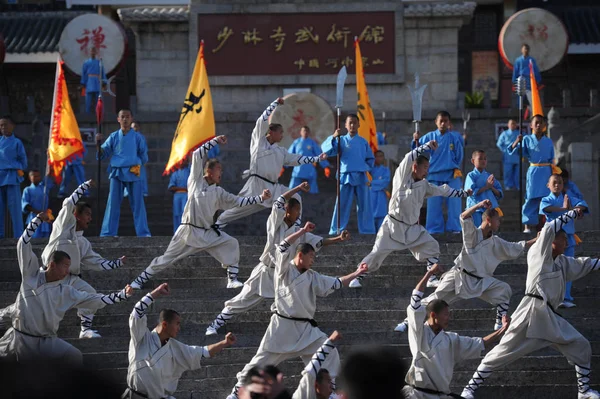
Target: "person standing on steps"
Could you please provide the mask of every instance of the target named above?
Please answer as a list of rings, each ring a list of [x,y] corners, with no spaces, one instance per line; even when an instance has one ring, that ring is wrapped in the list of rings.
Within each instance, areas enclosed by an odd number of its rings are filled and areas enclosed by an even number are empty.
[[[390,170],[385,164],[385,154],[379,150],[375,152],[375,163],[371,172],[372,179],[370,187],[371,201],[373,212],[376,232],[380,228],[387,213],[388,203],[388,197],[389,193],[386,190],[390,182]]]
[[[230,347],[236,343],[236,337],[230,333],[226,335],[225,339],[212,345],[202,346],[187,345],[175,339],[179,333],[182,319],[177,311],[170,309],[164,309],[160,311],[158,325],[151,331],[147,328],[147,310],[159,297],[171,294],[167,283],[163,283],[140,299],[136,304],[129,317],[130,341],[128,356],[129,362],[127,377],[127,389],[121,398],[134,399],[153,399],[172,398],[177,389],[178,382],[184,372],[199,369],[204,359],[213,357],[224,349]]]
[[[450,386],[455,365],[463,360],[479,358],[484,350],[490,348],[506,331],[510,323],[507,315],[503,315],[501,328],[486,337],[467,337],[446,331],[450,321],[450,309],[448,303],[441,299],[436,299],[430,302],[425,306],[422,302],[425,285],[431,275],[438,273],[439,265],[435,265],[425,274],[412,292],[409,306],[407,306],[409,347],[413,358],[410,368],[406,376],[407,386],[403,389],[407,399],[439,399],[448,397],[461,398],[458,395],[451,393]]]
[[[369,265],[369,271],[377,271],[388,255],[395,251],[409,249],[417,261],[426,261],[428,269],[439,262],[439,244],[418,221],[423,201],[427,198],[434,196],[455,197],[459,198],[469,196],[471,192],[451,188],[447,185],[440,186],[429,183],[426,179],[429,168],[428,153],[438,148],[437,142],[433,140],[406,154],[394,174],[392,194],[389,205],[388,214],[384,219],[382,225],[377,234],[375,243],[371,251],[361,262]],[[358,288],[362,286],[361,281],[368,275],[365,273],[350,283],[350,288]],[[436,287],[439,283],[438,277],[432,274],[427,287]]]
[[[127,188],[129,200],[133,215],[135,230],[138,237],[151,237],[147,222],[147,217],[143,193],[143,183],[140,177],[140,167],[148,161],[148,150],[145,139],[131,127],[133,115],[129,109],[121,109],[118,114],[118,121],[120,125],[120,129],[112,133],[100,148],[97,159],[111,158],[109,170],[110,190],[101,231],[101,237],[118,235],[120,208],[124,193],[124,189]],[[104,137],[100,134],[96,134],[96,141],[100,143]]]
[[[286,191],[287,187],[277,182],[282,166],[296,166],[315,163],[327,159],[325,154],[315,157],[289,153],[286,148],[282,147],[278,144],[282,140],[284,132],[282,125],[275,123],[268,124],[269,118],[276,107],[284,103],[283,98],[278,98],[269,105],[257,120],[251,137],[249,178],[238,195],[243,196],[257,195],[265,190],[269,190],[273,197],[273,200],[269,200],[242,208],[228,209],[220,215],[217,221],[217,225],[222,228],[228,223],[255,213],[272,206],[273,201]],[[301,197],[296,197],[301,203]]]
[[[173,193],[173,223],[174,235],[180,225],[188,196],[187,184],[190,174],[190,167],[187,158],[181,168],[172,173],[169,181],[168,190]]]
[[[460,253],[454,262],[454,267],[444,274],[440,283],[435,292],[422,300],[424,306],[434,300],[443,300],[450,304],[460,299],[466,299],[479,298],[491,304],[496,306],[496,316],[494,330],[499,330],[502,326],[502,320],[508,311],[512,290],[508,284],[495,278],[493,274],[498,265],[503,261],[516,259],[521,256],[525,249],[529,248],[536,242],[536,238],[527,241],[513,242],[508,242],[495,235],[500,226],[500,217],[489,200],[483,200],[464,211],[460,217],[463,240],[463,245]],[[485,209],[480,227],[476,227],[472,216],[481,209]],[[394,329],[398,332],[405,332],[409,327],[406,319]]]
[[[360,234],[376,234],[369,187],[370,183],[367,174],[374,166],[374,156],[368,142],[358,134],[359,122],[358,116],[354,114],[348,114],[345,125],[348,134],[342,134],[341,128],[337,130],[323,142],[322,147],[327,156],[338,156],[338,140],[340,140],[340,181],[336,183],[341,185],[340,189],[339,210],[337,198],[332,219],[329,234],[332,235],[339,231],[345,230],[349,220],[353,201],[356,197],[358,228]],[[340,226],[337,226],[338,212],[340,212]]]
[[[551,222],[545,224],[536,242],[529,250],[527,256],[528,271],[524,296],[512,316],[512,323],[499,344],[486,355],[470,380],[463,390],[461,396],[466,399],[474,399],[476,391],[493,372],[529,354],[550,346],[564,355],[571,364],[575,365],[577,379],[578,399],[600,399],[600,393],[589,387],[591,370],[592,351],[590,342],[555,310],[563,300],[566,281],[574,281],[585,276],[591,272],[600,269],[600,260],[587,257],[572,258],[564,255],[564,250],[568,245],[567,234],[563,229],[570,221],[583,216],[582,208],[576,208],[565,213]]]
[[[520,161],[518,153],[509,155],[509,148],[517,138],[520,133],[516,122],[513,118],[508,121],[508,129],[501,133],[497,141],[497,146],[503,155],[503,169],[504,187],[506,191],[515,190],[520,190],[520,184],[519,165]]]
[[[294,154],[299,154],[305,156],[313,156],[318,157],[322,152],[320,145],[310,137],[310,128],[307,126],[303,126],[300,131],[301,137],[295,140],[288,149],[288,152]],[[316,164],[305,164],[298,166],[294,166],[289,186],[290,190],[303,182],[307,182],[310,186],[310,194],[318,194],[317,177]],[[324,170],[326,177],[330,177],[331,171],[329,167],[329,162],[325,159],[320,162],[320,165]]]
[[[467,199],[466,205],[468,209],[474,205],[484,200],[488,199],[493,207],[501,218],[503,214],[497,202],[503,198],[503,193],[501,185],[494,175],[489,173],[486,169],[487,165],[487,156],[484,150],[477,149],[473,151],[471,161],[474,166],[473,170],[467,174],[464,189],[469,189],[473,191],[473,195]],[[482,224],[482,217],[484,209],[480,207],[471,216],[473,222],[476,228]]]
[[[249,370],[255,366],[276,365],[288,359],[301,357],[306,364],[317,350],[327,340],[327,336],[319,328],[314,318],[317,297],[324,297],[343,287],[348,285],[350,281],[368,270],[367,265],[362,265],[354,272],[343,277],[337,278],[322,275],[311,269],[315,255],[314,248],[309,244],[298,244],[295,252],[290,252],[290,247],[306,233],[311,233],[316,225],[307,221],[304,227],[286,238],[279,244],[275,253],[276,258],[275,275],[275,302],[272,308],[273,314],[269,325],[255,356],[237,376],[238,382],[227,399],[238,399],[238,390]],[[337,374],[340,366],[339,354],[336,349],[332,349],[322,366],[328,369],[333,380]]]
[[[446,185],[455,190],[460,190],[462,186],[462,174],[461,170],[464,153],[464,140],[458,132],[451,130],[450,114],[446,111],[439,111],[435,120],[437,129],[421,137],[417,131],[413,135],[412,149],[416,148],[433,140],[437,142],[438,148],[430,154],[429,183],[440,186]],[[461,212],[462,204],[461,199],[457,197],[449,197],[445,198],[438,196],[427,199],[427,210],[426,229],[430,234],[447,232],[460,233],[459,216]],[[444,224],[443,207],[444,202],[446,204],[447,214],[447,220]]]
[[[20,184],[24,179],[24,172],[27,168],[27,156],[22,141],[16,137],[13,133],[15,126],[13,119],[9,115],[0,117],[0,132],[2,135],[0,138],[0,238],[4,238],[5,228],[5,218],[6,210],[8,210],[12,221],[13,235],[16,238],[20,236],[23,230],[23,217],[21,209],[21,197]]]
[[[301,212],[301,204],[294,196],[299,192],[310,192],[310,187],[308,183],[304,182],[296,187],[286,192],[273,203],[272,211],[267,222],[267,241],[260,259],[260,263],[254,268],[249,279],[244,284],[242,291],[235,297],[225,302],[225,306],[221,312],[206,330],[206,335],[216,335],[218,330],[231,320],[234,315],[246,312],[253,308],[265,299],[271,299],[275,298],[274,284],[276,244],[280,242],[287,236],[301,229],[296,223]],[[321,247],[348,240],[350,236],[347,231],[343,231],[338,237],[325,239],[311,233],[306,233],[296,242],[289,252],[294,252],[297,245],[307,243],[311,245],[318,252]]]
[[[164,270],[178,260],[205,250],[227,269],[227,288],[240,288],[243,284],[238,280],[239,244],[237,240],[219,229],[218,225],[214,224],[214,216],[217,210],[240,208],[261,204],[272,196],[266,188],[260,196],[242,197],[229,193],[219,186],[222,175],[222,166],[217,159],[207,160],[207,154],[212,147],[217,144],[225,145],[227,141],[226,136],[218,136],[205,143],[192,153],[190,175],[187,183],[188,199],[183,212],[182,222],[172,238],[164,254],[153,259],[150,264],[130,285],[135,289],[139,289],[157,273]]]

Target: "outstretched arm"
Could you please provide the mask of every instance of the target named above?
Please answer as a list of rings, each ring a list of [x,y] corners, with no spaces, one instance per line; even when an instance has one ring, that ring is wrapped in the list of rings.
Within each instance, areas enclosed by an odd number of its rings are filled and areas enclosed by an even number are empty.
[[[203,144],[192,153],[192,158],[190,170],[190,175],[189,179],[197,180],[201,179],[204,173],[204,164],[208,159],[208,152],[214,147],[219,144],[227,144],[227,138],[223,135],[214,138],[208,141]]]
[[[38,259],[31,247],[30,241],[38,227],[42,224],[43,221],[47,221],[48,217],[45,213],[40,213],[32,219],[26,227],[17,244],[17,257],[23,280],[37,276],[39,269]]]
[[[241,197],[230,193],[226,191],[220,187],[218,187],[220,194],[220,201],[221,203],[220,208],[225,210],[237,207],[243,207],[257,204],[261,204],[267,199],[271,198],[271,193],[269,189],[265,189],[261,195],[245,197]]]
[[[499,341],[504,334],[508,328],[510,324],[510,318],[505,314],[502,318],[502,327],[496,331],[484,337],[483,340],[484,346],[486,350],[491,348],[492,345]]]
[[[336,330],[331,335],[322,345],[313,356],[310,361],[302,372],[303,376],[298,386],[297,390],[293,393],[292,399],[302,399],[314,397],[315,383],[317,375],[321,369],[323,364],[328,356],[335,348],[335,342],[341,339],[341,334]]]
[[[251,140],[250,150],[251,154],[255,154],[258,152],[259,144],[262,140],[265,140],[265,136],[268,130],[269,122],[269,118],[272,113],[276,107],[284,102],[282,98],[278,98],[269,105],[258,118],[254,129],[252,133]]]
[[[491,207],[491,201],[486,199],[474,205],[467,209],[460,215],[461,219],[466,219],[471,217],[477,210],[482,208],[487,209]]]
[[[236,343],[237,339],[230,331],[228,334],[227,332],[225,339],[221,341],[211,345],[206,346],[211,357],[219,353],[224,349],[230,347]]]
[[[131,312],[129,322],[131,339],[136,343],[142,340],[142,339],[148,331],[146,313],[155,300],[161,296],[168,295],[171,293],[167,283],[163,283],[153,290],[152,292],[148,293],[138,301]]]
[[[428,184],[426,198],[435,196],[452,197],[465,198],[471,196],[474,192],[470,189],[466,190],[458,189],[452,189],[449,185],[445,184],[439,186],[429,183]]]
[[[326,246],[331,245],[338,242],[342,242],[347,240],[350,239],[350,234],[347,230],[343,230],[338,236],[331,238],[325,238],[323,241],[323,246]]]
[[[368,272],[368,267],[366,263],[362,263],[357,269],[356,271],[345,276],[339,278],[340,282],[342,283],[343,287],[348,287],[351,281],[360,276]]]

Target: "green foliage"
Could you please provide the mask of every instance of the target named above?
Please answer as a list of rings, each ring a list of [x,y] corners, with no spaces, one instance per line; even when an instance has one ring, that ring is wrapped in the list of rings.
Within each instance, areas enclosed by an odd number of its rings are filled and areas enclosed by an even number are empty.
[[[466,93],[465,96],[465,107],[468,108],[483,108],[484,94],[480,92],[475,92],[471,93]]]

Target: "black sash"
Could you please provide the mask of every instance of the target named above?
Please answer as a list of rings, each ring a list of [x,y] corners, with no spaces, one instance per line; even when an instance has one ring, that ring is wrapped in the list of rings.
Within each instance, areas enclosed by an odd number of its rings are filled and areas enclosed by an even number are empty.
[[[449,396],[450,397],[458,399],[463,399],[463,397],[459,395],[451,393],[446,393],[430,389],[425,388],[421,388],[414,385],[411,385],[412,388],[418,391],[423,392],[428,394]]]
[[[195,224],[187,223],[181,223],[181,225],[188,225],[193,227],[196,228],[202,229],[207,231],[211,229],[216,232],[218,236],[221,236],[219,225],[215,223],[208,228],[203,227],[194,225]]]
[[[312,327],[318,327],[318,323],[313,319],[303,318],[296,318],[282,315],[277,312],[275,312],[276,315],[285,319],[291,320],[295,321],[306,322],[310,323]]]
[[[250,174],[249,177],[256,177],[266,182],[270,183],[274,185],[278,184],[278,182],[274,182],[267,179],[257,174]]]
[[[12,327],[13,329],[19,333],[29,337],[38,338],[53,338],[50,336],[42,336],[34,335],[21,331],[14,327]]]
[[[544,301],[551,310],[557,315],[561,317],[563,317],[562,315],[557,312],[549,302],[546,301],[545,302],[543,297],[539,295],[535,294],[526,293],[525,296],[534,298],[540,300]]]
[[[398,222],[406,225],[410,225],[409,224],[402,221],[396,218],[390,214],[388,214],[389,217]]]
[[[479,280],[482,280],[483,278],[472,273],[464,269],[465,268],[460,268],[461,271],[466,274]]]

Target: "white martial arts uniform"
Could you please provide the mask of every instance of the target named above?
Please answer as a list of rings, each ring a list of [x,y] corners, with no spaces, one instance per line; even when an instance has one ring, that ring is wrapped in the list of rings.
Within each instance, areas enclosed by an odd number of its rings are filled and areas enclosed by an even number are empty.
[[[277,183],[282,166],[297,166],[319,162],[319,157],[305,156],[289,153],[287,149],[276,144],[270,144],[266,137],[269,124],[269,117],[278,105],[278,101],[273,101],[257,120],[251,137],[250,152],[250,176],[238,196],[244,196],[259,195],[264,189],[269,189],[272,195],[271,199],[242,208],[229,209],[222,213],[218,219],[217,224],[223,228],[227,223],[255,213],[265,208],[270,208],[274,200],[288,190],[287,186]],[[294,197],[301,201],[300,197],[297,193]]]
[[[432,399],[445,398],[451,393],[450,386],[455,365],[464,360],[478,358],[484,349],[484,343],[482,338],[462,337],[455,333],[442,330],[436,334],[425,320],[426,316],[426,308],[421,302],[424,292],[413,290],[411,298],[411,302],[407,308],[408,320],[408,335],[410,349],[413,357],[411,366],[406,376],[407,385],[404,390],[407,398],[414,399]],[[420,388],[431,392],[420,391],[416,388]]]
[[[435,291],[422,301],[423,306],[436,299],[444,300],[449,304],[460,299],[480,298],[493,305],[497,306],[496,326],[502,327],[502,318],[507,312],[512,291],[510,285],[495,278],[493,274],[498,265],[503,261],[517,258],[524,252],[526,241],[521,241],[516,243],[508,242],[497,236],[492,236],[484,240],[481,228],[475,227],[472,216],[466,219],[460,217],[463,239],[463,248],[454,262],[455,266],[445,273]]]
[[[61,282],[71,286],[77,290],[95,294],[96,290],[84,280],[79,277],[82,271],[99,271],[112,270],[122,266],[121,259],[107,260],[102,257],[93,250],[90,242],[83,235],[84,231],[76,231],[76,218],[74,214],[75,206],[79,200],[90,187],[91,180],[83,183],[67,198],[63,202],[63,206],[54,222],[49,240],[41,255],[42,265],[48,266],[52,253],[58,250],[68,253],[71,259],[70,274]],[[81,326],[82,332],[91,329],[93,318],[96,310],[91,309],[78,309],[78,315],[81,320]],[[15,308],[14,304],[0,311],[3,319],[11,318]]]
[[[526,285],[526,294],[513,314],[510,326],[498,345],[487,354],[463,391],[463,396],[472,397],[473,392],[479,387],[492,372],[534,351],[550,346],[563,354],[571,364],[575,364],[579,392],[583,393],[589,390],[589,377],[592,353],[590,343],[570,323],[555,312],[559,305],[564,300],[565,281],[575,281],[600,267],[599,260],[585,257],[573,258],[560,255],[553,259],[552,254],[552,244],[558,231],[567,223],[577,217],[576,211],[572,210],[545,225],[535,244],[530,249],[527,256],[528,270]]]
[[[135,284],[141,286],[157,273],[163,270],[176,261],[202,251],[206,251],[219,262],[227,267],[230,280],[237,280],[239,257],[239,244],[237,240],[219,229],[213,222],[215,213],[221,209],[241,208],[263,203],[260,195],[249,197],[240,197],[227,192],[221,187],[215,184],[208,184],[203,175],[204,164],[207,159],[207,153],[219,142],[214,138],[201,146],[193,152],[189,179],[187,184],[188,190],[188,200],[185,206],[181,223],[163,255],[153,259],[150,265],[134,280]]]
[[[69,285],[63,280],[46,282],[46,272],[40,269],[39,261],[31,247],[30,240],[34,233],[41,223],[39,218],[35,217],[26,228],[17,245],[17,253],[19,265],[22,275],[22,282],[15,305],[16,309],[13,319],[13,325],[0,340],[0,357],[14,358],[18,361],[32,359],[42,356],[54,358],[78,363],[82,363],[82,356],[79,350],[56,336],[59,326],[66,312],[72,308],[95,309],[100,309],[107,305],[126,300],[125,290],[107,295],[80,291]]]
[[[274,313],[256,354],[252,359],[237,376],[238,382],[234,388],[232,395],[237,398],[237,391],[248,371],[255,366],[276,365],[290,358],[301,357],[305,364],[309,362],[312,356],[327,339],[327,335],[320,330],[313,319],[316,309],[316,297],[324,297],[343,287],[340,279],[322,275],[311,269],[301,273],[293,262],[295,253],[289,251],[291,245],[285,240],[278,245],[276,253],[275,282],[275,301],[271,309]],[[323,363],[323,367],[328,369],[332,378],[337,375],[340,365],[339,355],[335,347],[330,353],[327,360]]]
[[[224,308],[211,325],[213,329],[218,329],[225,325],[234,315],[248,311],[258,305],[264,299],[271,299],[275,298],[274,283],[275,258],[276,244],[301,228],[297,225],[288,226],[284,220],[286,212],[285,208],[286,200],[281,195],[273,204],[271,213],[267,222],[267,241],[260,259],[260,263],[254,268],[249,279],[245,281],[242,291],[235,297],[225,302]],[[311,244],[317,253],[322,248],[323,238],[311,233],[306,233],[296,241],[289,251],[294,253],[297,245],[304,243]]]
[[[430,183],[425,179],[416,182],[412,176],[412,165],[418,156],[424,156],[426,152],[430,150],[429,146],[425,144],[407,153],[394,174],[393,183],[393,193],[388,208],[388,214],[385,218],[377,234],[375,243],[372,250],[360,263],[368,263],[369,272],[377,271],[387,256],[394,251],[409,249],[415,258],[419,261],[427,261],[429,266],[439,262],[439,244],[427,231],[423,226],[418,224],[420,212],[424,200],[434,196],[457,197],[467,197],[466,191],[456,190],[446,184],[439,186]],[[364,278],[367,274],[363,274],[358,279]]]
[[[171,338],[163,346],[156,330],[150,331],[147,326],[147,320],[146,311],[153,301],[151,294],[146,294],[135,306],[129,318],[129,324],[131,336],[128,355],[129,363],[127,378],[127,384],[134,398],[138,392],[150,399],[170,398],[176,390],[181,375],[186,371],[200,369],[202,359],[211,357],[207,347],[187,345]]]
[[[292,396],[292,399],[317,399],[315,385],[317,375],[321,369],[323,364],[328,356],[335,347],[333,343],[328,338],[317,351],[306,366],[302,373],[302,377],[296,390]]]

